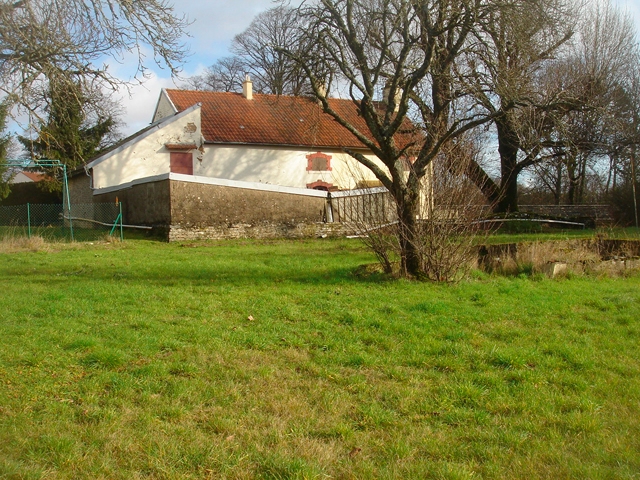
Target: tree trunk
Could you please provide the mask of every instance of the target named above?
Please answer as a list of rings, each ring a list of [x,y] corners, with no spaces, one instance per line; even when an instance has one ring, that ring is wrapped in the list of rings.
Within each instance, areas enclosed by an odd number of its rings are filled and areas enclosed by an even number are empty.
[[[518,186],[517,182],[518,178],[517,173],[513,170],[508,170],[507,172],[503,169],[501,188],[501,193],[499,201],[495,205],[493,209],[494,213],[510,213],[519,211],[518,200]]]
[[[554,194],[554,203],[556,206],[560,205],[561,198],[562,194],[562,185],[563,163],[558,161],[555,167],[555,178],[553,196]]]
[[[399,225],[399,236],[401,263],[401,271],[403,275],[413,277],[419,277],[422,272],[422,267],[420,259],[418,223],[416,218],[419,210],[418,196],[410,191],[406,190],[396,196]]]
[[[567,198],[567,205],[576,205],[577,189],[578,179],[576,159],[573,153],[566,159],[567,175],[568,179]]]
[[[493,203],[493,213],[509,213],[518,211],[518,160],[517,156],[519,151],[520,145],[519,139],[516,131],[511,122],[507,113],[504,113],[495,119],[498,136],[498,151],[500,155],[501,163],[501,175],[500,194],[497,202]]]

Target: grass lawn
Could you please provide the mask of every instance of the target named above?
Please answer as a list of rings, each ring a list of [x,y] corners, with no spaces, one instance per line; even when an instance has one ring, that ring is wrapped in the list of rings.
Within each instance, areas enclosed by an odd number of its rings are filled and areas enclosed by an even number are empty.
[[[525,277],[500,278],[481,274],[454,286],[355,277],[355,268],[374,259],[356,240],[337,240],[168,244],[139,240],[116,244],[56,246],[45,252],[0,253],[0,478],[198,478],[306,478],[381,479],[464,478],[632,479],[640,475],[640,274],[619,278],[575,277],[555,280]]]
[[[597,236],[602,238],[634,240],[640,240],[640,230],[635,228],[630,227],[628,228],[615,228],[592,230],[594,229],[575,229],[567,230],[545,229],[545,231],[536,233],[502,233],[492,234],[487,237],[482,237],[480,242],[493,244],[543,241],[566,240],[591,239]]]

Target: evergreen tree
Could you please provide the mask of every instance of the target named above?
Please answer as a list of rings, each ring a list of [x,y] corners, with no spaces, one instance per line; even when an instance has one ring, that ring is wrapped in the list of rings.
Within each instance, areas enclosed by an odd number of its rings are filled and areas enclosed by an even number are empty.
[[[115,130],[116,122],[110,114],[98,113],[92,121],[84,107],[95,104],[89,101],[88,94],[81,84],[64,76],[52,79],[49,83],[47,107],[45,111],[47,118],[44,124],[40,126],[37,138],[33,139],[27,137],[19,136],[19,140],[34,160],[43,159],[58,160],[70,170],[77,168],[96,155],[104,147],[103,142],[105,138]],[[54,172],[50,172],[52,181],[44,183],[43,187],[50,190],[61,188],[55,176]]]

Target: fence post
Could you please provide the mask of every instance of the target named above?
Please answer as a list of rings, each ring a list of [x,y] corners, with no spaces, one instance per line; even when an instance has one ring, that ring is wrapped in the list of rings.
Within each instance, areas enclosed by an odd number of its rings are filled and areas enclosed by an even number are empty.
[[[28,237],[30,240],[31,236],[31,232],[30,215],[30,203],[27,203],[27,210],[28,228]]]
[[[74,235],[72,219],[71,210],[71,204],[68,184],[67,173],[66,165],[62,164],[63,172],[63,189],[64,187],[63,195],[63,226],[64,224],[64,216],[65,218],[64,209],[64,197],[66,193],[68,212],[69,228],[70,232],[71,240],[74,241]]]
[[[120,202],[119,205],[120,226],[120,238],[122,242],[123,240],[123,223],[122,206],[122,202]]]

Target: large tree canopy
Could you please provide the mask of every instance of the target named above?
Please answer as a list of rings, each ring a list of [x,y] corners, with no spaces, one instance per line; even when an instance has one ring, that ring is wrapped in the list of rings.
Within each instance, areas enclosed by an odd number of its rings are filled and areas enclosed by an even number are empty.
[[[573,35],[575,19],[570,2],[563,0],[505,0],[474,26],[472,40],[456,65],[462,90],[469,92],[473,97],[477,108],[492,116],[498,146],[499,166],[499,179],[494,179],[477,161],[469,164],[468,174],[482,191],[496,212],[516,211],[518,207],[518,178],[522,171],[541,161],[545,131],[553,126],[551,120],[576,107],[573,93],[565,90],[547,92],[539,80],[546,64],[554,59]]]
[[[0,90],[22,106],[33,109],[32,89],[61,72],[67,75],[114,85],[122,82],[110,74],[105,63],[109,58],[119,60],[132,52],[137,53],[137,75],[144,76],[147,51],[152,52],[153,59],[157,64],[168,67],[173,74],[177,73],[185,56],[186,48],[181,39],[188,22],[186,18],[177,14],[168,0],[0,0]]]

